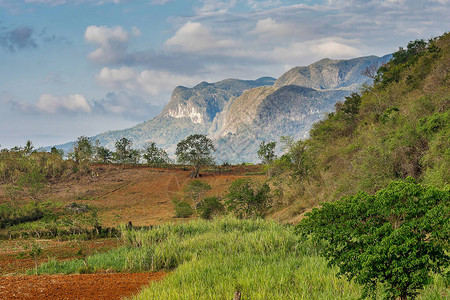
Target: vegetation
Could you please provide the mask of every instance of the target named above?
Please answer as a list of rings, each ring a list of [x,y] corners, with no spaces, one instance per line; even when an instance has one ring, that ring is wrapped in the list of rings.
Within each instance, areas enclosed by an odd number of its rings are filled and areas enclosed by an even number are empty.
[[[191,216],[192,214],[193,216],[194,211],[190,204],[186,201],[181,201],[177,199],[173,199],[175,217],[180,218],[186,218]]]
[[[197,178],[199,175],[200,167],[207,165],[213,164],[214,160],[212,156],[212,151],[215,151],[215,148],[212,142],[206,135],[200,134],[196,134],[188,136],[185,140],[180,141],[177,145],[176,151],[175,153],[178,158],[178,161],[182,163],[186,163],[194,166],[194,171],[191,177]]]
[[[94,153],[94,148],[92,144],[92,142],[88,137],[84,136],[80,136],[75,143],[73,150],[69,155],[77,164],[85,165],[89,163],[90,163]]]
[[[263,141],[260,145],[259,149],[257,152],[258,156],[262,161],[263,164],[267,164],[272,162],[276,157],[275,152],[276,142],[271,142],[265,143],[265,141]]]
[[[367,193],[372,194],[387,186],[391,181],[413,177],[417,182],[442,188],[450,184],[450,146],[448,137],[450,136],[450,116],[448,111],[450,79],[449,72],[450,34],[446,34],[439,38],[428,41],[417,41],[410,43],[406,49],[401,49],[393,55],[393,59],[379,69],[374,86],[365,86],[359,95],[355,93],[346,98],[344,102],[336,104],[336,111],[327,115],[325,119],[313,125],[308,139],[297,141],[288,138],[283,140],[285,144],[285,153],[271,164],[269,171],[281,202],[292,207],[279,214],[282,219],[291,219],[307,208],[325,202],[336,201],[345,195],[354,194],[361,190]]]
[[[143,158],[147,161],[147,164],[152,165],[162,165],[170,163],[170,159],[168,155],[164,149],[157,147],[155,142],[150,142],[145,145],[144,148]]]
[[[203,219],[211,219],[220,215],[224,214],[225,210],[225,208],[222,202],[223,202],[221,198],[216,196],[211,196],[213,197],[207,197],[200,201],[196,207],[200,217]]]
[[[122,228],[122,237],[126,246],[106,253],[99,253],[77,260],[60,262],[53,260],[39,267],[36,273],[58,273],[93,272],[104,268],[119,271],[137,271],[176,270],[162,282],[153,283],[138,297],[174,299],[230,298],[237,289],[247,299],[355,299],[369,295],[375,299],[416,297],[423,299],[449,298],[449,246],[450,127],[449,102],[450,34],[438,39],[413,42],[393,55],[393,60],[381,67],[377,74],[370,73],[375,80],[374,86],[365,86],[360,93],[353,93],[335,107],[335,111],[313,126],[308,139],[296,141],[289,137],[282,137],[284,154],[277,159],[274,154],[275,143],[262,143],[259,155],[269,165],[270,185],[245,178],[232,181],[226,196],[205,197],[210,186],[203,181],[193,180],[186,186],[184,201],[174,200],[175,216],[182,218],[190,217],[196,211],[203,220],[180,224],[169,224],[149,229]],[[112,156],[117,163],[139,163],[140,153],[126,137],[118,140],[114,154],[91,144],[87,137],[79,137],[70,160],[64,160],[56,149],[50,153],[37,152],[30,141],[22,148],[0,151],[0,179],[4,185],[9,202],[0,206],[0,227],[9,228],[45,229],[57,233],[63,227],[76,233],[89,228],[101,232],[96,209],[91,208],[80,214],[62,207],[63,213],[56,215],[46,207],[52,205],[41,200],[40,193],[49,182],[75,174],[88,174],[91,161],[109,162]],[[198,177],[200,167],[213,163],[212,152],[216,148],[205,135],[195,134],[179,142],[176,151],[179,162],[194,165],[193,177]],[[293,226],[257,219],[265,216],[274,205],[274,198],[289,209],[281,210],[274,217],[297,222],[305,209],[321,204],[298,227],[302,235],[297,235]],[[153,143],[148,145],[144,157],[149,164],[159,164],[166,155]],[[237,217],[214,218],[226,210]],[[28,205],[17,205],[17,198],[30,200]]]
[[[431,272],[442,274],[450,264],[450,257],[446,251],[449,245],[450,227],[450,191],[417,185],[412,178],[393,182],[386,188],[373,195],[362,192],[352,196],[347,196],[333,203],[326,203],[319,209],[315,208],[310,215],[300,223],[299,228],[304,233],[311,234],[317,241],[326,240],[323,254],[331,264],[339,267],[339,274],[364,286],[364,296],[373,295],[377,286],[383,286],[388,299],[405,299],[416,296],[423,287],[431,281]]]
[[[263,217],[271,206],[271,201],[270,188],[267,183],[259,184],[248,178],[241,179],[237,179],[231,183],[228,194],[226,196],[226,202],[228,210],[231,211],[239,218]]]
[[[194,203],[195,207],[197,207],[198,203],[203,199],[207,191],[211,190],[211,186],[205,182],[197,179],[190,181],[184,188],[184,195],[185,199],[190,201]]]
[[[140,158],[140,152],[137,150],[132,148],[132,141],[124,137],[116,141],[115,145],[116,151],[113,155],[116,162],[124,164],[136,164],[139,162]]]
[[[126,246],[104,253],[97,253],[85,258],[86,264],[92,271],[109,269],[120,272],[139,271],[176,270],[160,282],[152,282],[135,298],[146,299],[226,299],[231,298],[236,290],[240,291],[245,299],[358,299],[362,291],[361,287],[354,283],[336,277],[337,267],[328,267],[325,259],[319,256],[316,248],[320,245],[297,235],[293,226],[283,225],[275,221],[256,219],[241,220],[226,217],[212,221],[196,220],[188,223],[168,224],[144,230],[122,228],[122,237]],[[84,268],[85,264],[82,259],[68,261],[58,261],[52,260],[39,267],[39,273],[75,273]],[[421,293],[420,299],[439,299],[439,293],[445,297],[445,283],[441,277],[435,277],[436,281]]]

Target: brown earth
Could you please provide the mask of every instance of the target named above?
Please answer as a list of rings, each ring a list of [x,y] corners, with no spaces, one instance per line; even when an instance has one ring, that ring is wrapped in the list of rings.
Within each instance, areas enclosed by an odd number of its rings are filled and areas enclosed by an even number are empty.
[[[131,221],[133,225],[138,226],[155,225],[170,222],[184,221],[174,217],[172,199],[183,197],[183,187],[193,179],[189,177],[191,169],[174,168],[162,169],[147,167],[138,167],[111,165],[94,165],[91,175],[69,181],[54,183],[48,186],[47,191],[41,198],[60,203],[64,206],[73,202],[90,205],[98,208],[101,225],[105,227],[111,227]],[[199,179],[211,185],[212,189],[207,196],[222,195],[234,179],[251,176],[257,180],[262,180],[266,175],[258,175],[260,166],[237,166],[227,169],[218,169],[202,172],[203,176]],[[0,193],[0,203],[7,201]]]
[[[31,269],[35,267],[35,260],[30,254],[30,248],[33,242],[43,250],[38,259],[38,264],[49,260],[50,258],[60,260],[79,258],[98,252],[105,252],[121,245],[122,243],[118,238],[105,238],[85,241],[59,241],[55,239],[49,240],[44,240],[24,239],[0,241],[0,276],[5,275],[16,275],[25,274],[26,270]]]
[[[119,299],[130,296],[137,293],[142,287],[152,281],[161,279],[166,275],[163,273],[106,273],[102,274],[92,274],[76,275],[24,276],[0,277],[0,299]]]

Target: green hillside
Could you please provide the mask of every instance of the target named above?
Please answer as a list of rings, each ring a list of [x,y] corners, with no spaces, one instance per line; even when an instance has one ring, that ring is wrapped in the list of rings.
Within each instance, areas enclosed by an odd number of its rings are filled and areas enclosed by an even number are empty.
[[[284,140],[287,152],[270,166],[273,181],[278,190],[282,204],[289,207],[274,214],[281,219],[296,221],[304,210],[319,203],[333,201],[344,195],[353,194],[360,190],[372,193],[388,185],[391,180],[402,179],[411,176],[421,183],[442,188],[450,183],[450,115],[448,110],[450,102],[450,33],[427,42],[420,40],[409,43],[405,49],[401,48],[393,55],[393,59],[379,69],[373,86],[364,86],[360,94],[354,93],[343,102],[335,105],[335,112],[328,114],[325,119],[313,125],[309,139],[295,142],[288,138]]]

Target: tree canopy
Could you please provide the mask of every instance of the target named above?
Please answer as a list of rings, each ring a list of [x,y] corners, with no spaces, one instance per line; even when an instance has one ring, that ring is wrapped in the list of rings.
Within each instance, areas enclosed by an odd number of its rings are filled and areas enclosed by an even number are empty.
[[[262,161],[263,164],[267,164],[272,162],[276,157],[275,152],[276,142],[270,142],[266,143],[264,140],[260,145],[259,149],[257,152],[258,156]]]
[[[213,164],[214,160],[212,156],[212,152],[216,150],[211,140],[206,135],[200,134],[193,134],[178,143],[175,154],[178,158],[178,162],[189,164],[194,166],[194,170],[193,177],[198,177],[199,173],[200,167],[206,165]]]

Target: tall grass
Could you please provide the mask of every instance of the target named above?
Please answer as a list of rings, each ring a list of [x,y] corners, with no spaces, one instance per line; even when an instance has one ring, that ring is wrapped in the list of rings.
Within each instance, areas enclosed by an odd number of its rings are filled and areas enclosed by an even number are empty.
[[[67,262],[52,261],[39,267],[39,273],[73,273],[78,272],[88,266],[90,270],[107,269],[118,271],[141,271],[174,270],[163,281],[150,283],[135,299],[232,299],[234,291],[239,290],[245,299],[358,299],[362,292],[358,285],[335,276],[337,269],[327,267],[326,261],[317,254],[316,247],[309,241],[301,241],[295,233],[293,227],[266,220],[239,220],[229,217],[212,221],[198,220],[182,224],[168,224],[148,230],[133,230],[122,228],[122,237],[126,246],[104,253],[99,253],[86,258]],[[439,286],[430,291],[430,295],[438,295],[444,290]],[[444,299],[426,296],[422,299]]]

